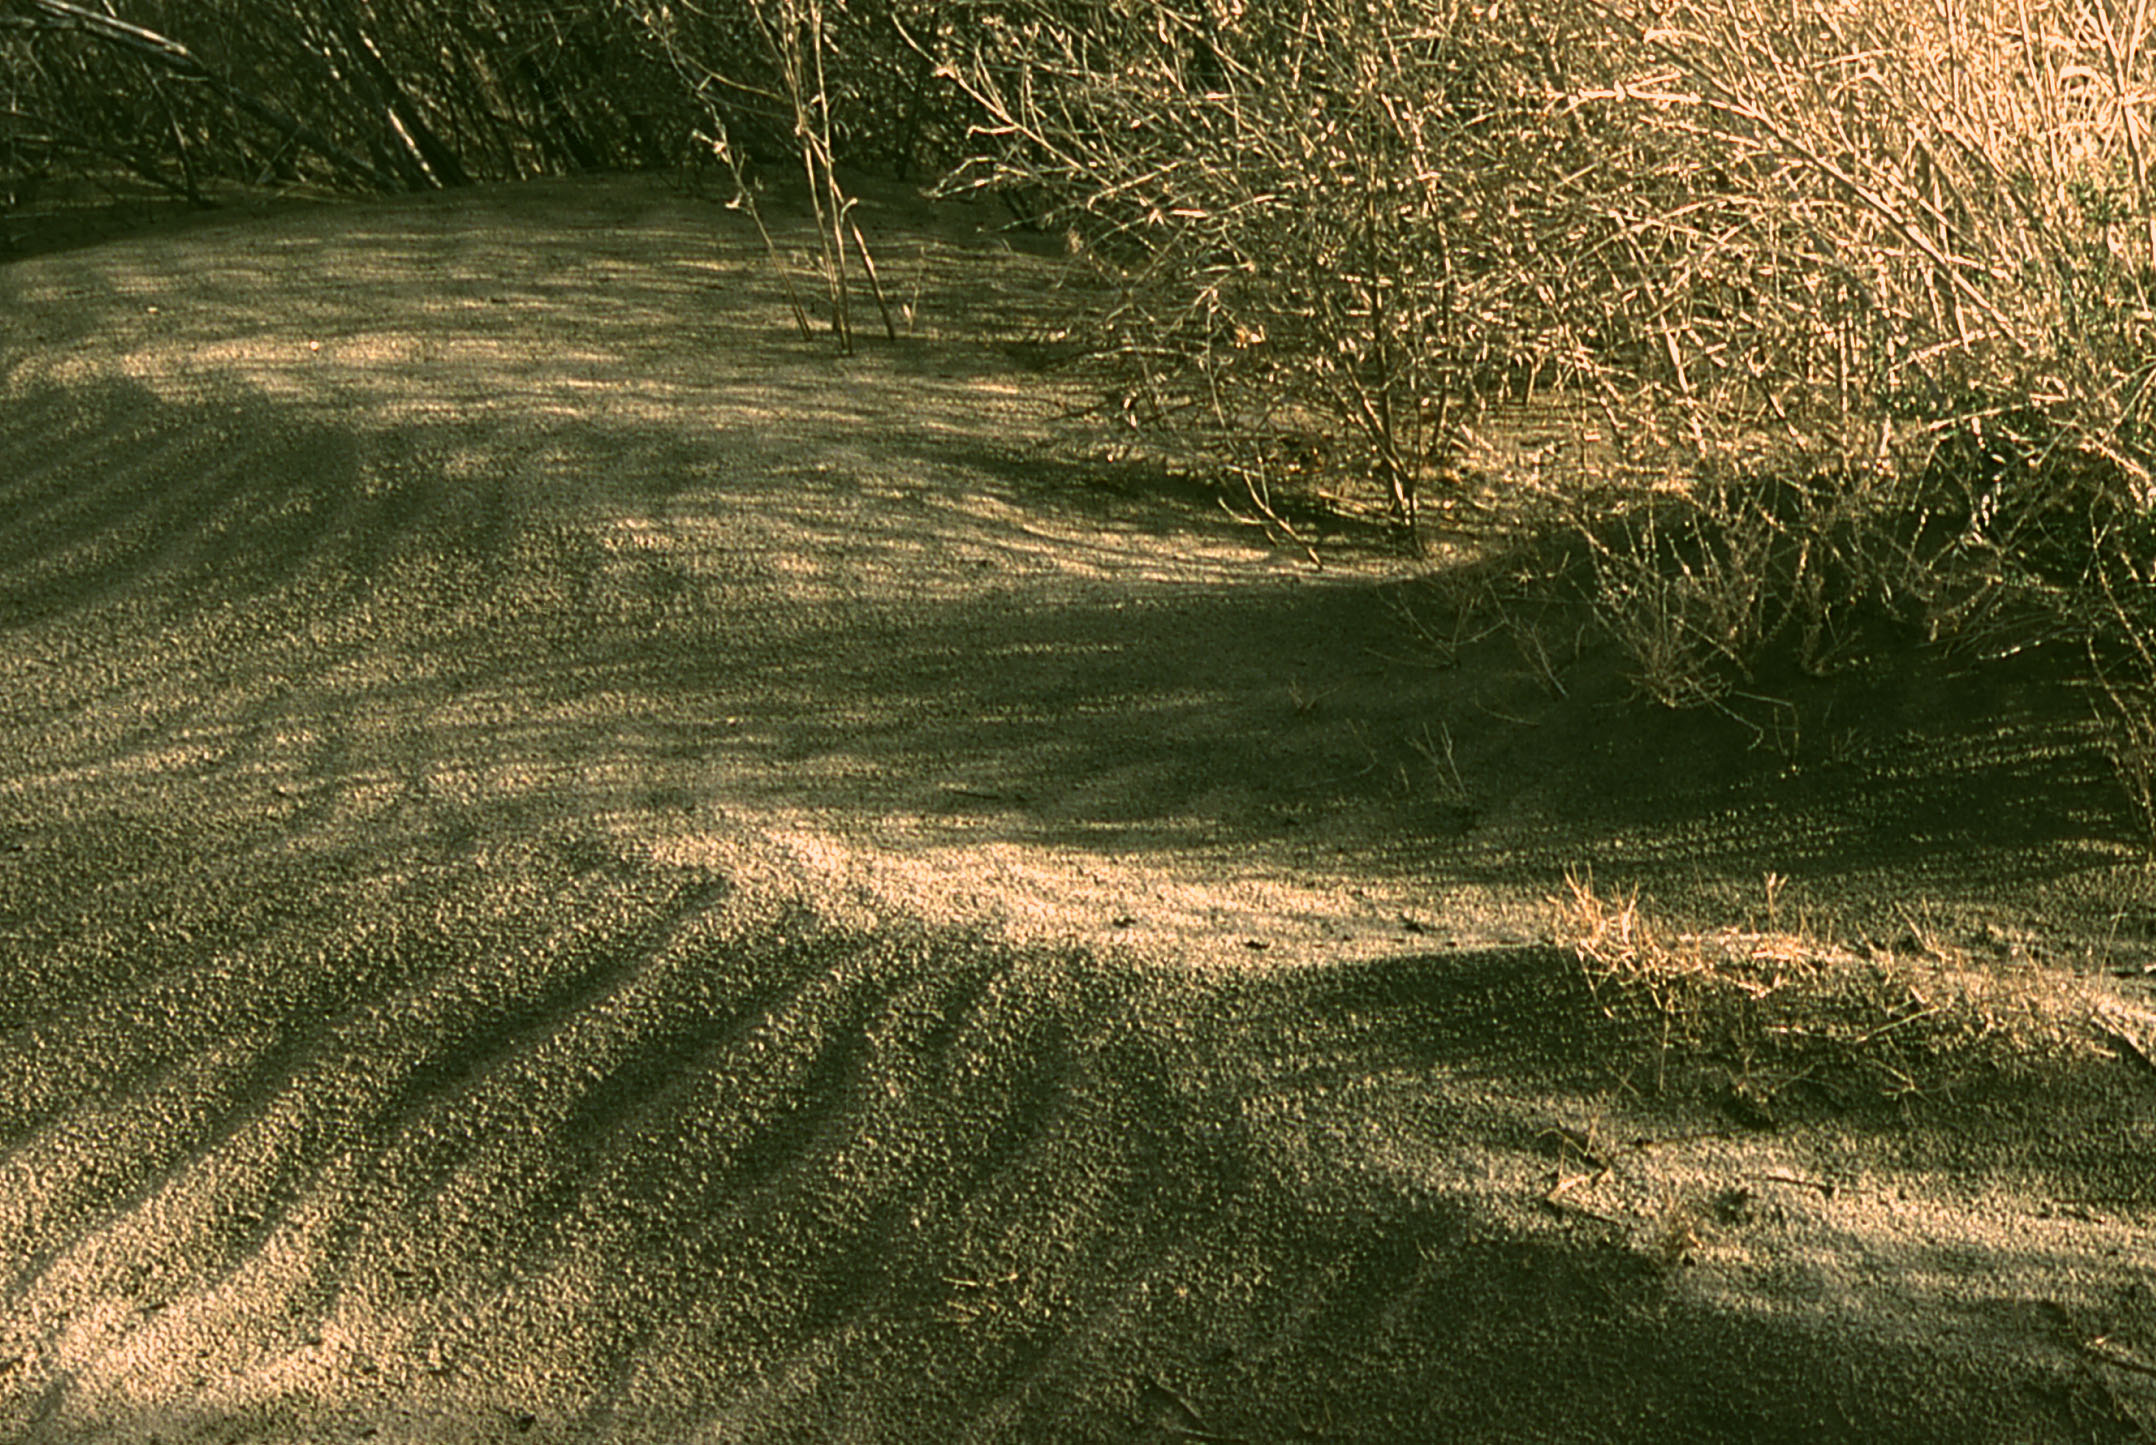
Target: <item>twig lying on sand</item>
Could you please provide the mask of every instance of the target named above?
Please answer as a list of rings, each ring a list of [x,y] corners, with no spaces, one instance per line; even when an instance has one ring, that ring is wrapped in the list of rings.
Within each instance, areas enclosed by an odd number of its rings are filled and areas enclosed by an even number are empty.
[[[2156,1377],[2156,1366],[2127,1354],[2111,1343],[2107,1337],[2099,1336],[2082,1341],[2081,1347],[2084,1353],[2101,1362],[2117,1368]]]
[[[1576,1213],[1614,1226],[1620,1222],[1611,1215],[1567,1197],[1575,1189],[1591,1189],[1599,1185],[1610,1173],[1606,1167],[1591,1175],[1560,1175],[1543,1197],[1544,1204],[1558,1213]]]
[[[1177,1409],[1189,1423],[1185,1425],[1170,1425],[1165,1427],[1168,1433],[1179,1438],[1213,1442],[1218,1442],[1222,1445],[1242,1445],[1246,1437],[1218,1433],[1209,1429],[1191,1404],[1156,1375],[1147,1377],[1147,1384]]]
[[[1817,1191],[1824,1198],[1831,1199],[1845,1187],[1832,1181],[1813,1179],[1776,1173],[1766,1173],[1750,1176],[1764,1182],[1773,1182]]]
[[[2095,1021],[2096,1031],[2128,1056],[2152,1072],[2156,1072],[2156,1059],[2133,1038],[2107,1020],[2100,1018]]]

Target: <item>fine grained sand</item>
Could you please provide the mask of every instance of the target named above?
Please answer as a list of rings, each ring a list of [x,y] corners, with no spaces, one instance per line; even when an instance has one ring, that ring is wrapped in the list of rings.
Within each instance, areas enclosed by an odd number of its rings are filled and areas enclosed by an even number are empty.
[[[1588,631],[1507,628],[1344,536],[1319,570],[1114,452],[1070,407],[1076,383],[1033,368],[1068,279],[1049,254],[984,233],[970,214],[883,196],[867,213],[910,336],[845,359],[799,340],[747,222],[650,180],[605,180],[230,216],[0,267],[0,1438],[34,1441],[2137,1439],[2156,1429],[2156,1084],[2146,1002],[2115,991],[2151,956],[2156,894],[2085,725],[2037,679],[1881,676],[1803,702],[1804,741],[1625,704],[1621,669]],[[1585,867],[1703,917],[1736,918],[1778,872],[1782,904],[1898,947],[1904,932],[1997,969],[2088,973],[2111,1030],[2024,1070],[1920,1085],[1900,1102],[1797,1097],[1772,1121],[1717,1109],[1714,1063],[1658,1055],[1549,942],[1543,898]]]

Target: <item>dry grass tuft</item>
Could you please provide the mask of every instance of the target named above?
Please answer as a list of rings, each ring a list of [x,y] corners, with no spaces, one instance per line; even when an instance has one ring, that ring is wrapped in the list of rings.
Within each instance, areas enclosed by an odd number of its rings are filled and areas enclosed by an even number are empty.
[[[1803,1085],[1841,1103],[1932,1095],[2058,1059],[2093,1053],[2102,1028],[2093,998],[2070,976],[2032,966],[1984,966],[1928,935],[1913,953],[1848,947],[1775,925],[1779,880],[1769,877],[1769,927],[1681,931],[1647,915],[1636,892],[1620,895],[1599,893],[1590,878],[1572,874],[1564,896],[1551,899],[1557,941],[1575,952],[1598,1003],[1613,1021],[1642,1027],[1653,1038],[1656,1089],[1669,1088],[1672,1067],[1708,1063],[1726,1072],[1731,1094],[1761,1110]]]

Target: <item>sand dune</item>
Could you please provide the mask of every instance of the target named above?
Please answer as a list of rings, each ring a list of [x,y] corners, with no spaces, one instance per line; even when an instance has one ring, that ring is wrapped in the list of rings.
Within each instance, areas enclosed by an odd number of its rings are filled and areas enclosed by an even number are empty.
[[[1547,933],[1542,900],[1574,864],[1724,908],[1776,868],[1823,914],[1872,919],[1890,899],[1971,940],[2116,972],[2148,956],[2156,898],[2079,715],[2032,700],[1964,714],[1953,695],[1882,678],[1832,722],[1832,763],[1766,766],[1740,725],[1625,711],[1614,661],[1582,634],[1542,672],[1504,634],[1414,645],[1397,621],[1422,584],[1379,549],[1344,538],[1320,571],[1108,450],[1074,381],[1027,364],[1069,276],[963,212],[888,199],[870,214],[914,334],[846,360],[797,340],[752,230],[658,181],[608,180],[221,218],[0,267],[0,1437],[32,1441],[2127,1439],[2156,1430],[2156,1076],[2102,1041],[2024,1072],[1740,1125],[1702,1088],[1643,1088],[1641,1020],[1608,1011]]]

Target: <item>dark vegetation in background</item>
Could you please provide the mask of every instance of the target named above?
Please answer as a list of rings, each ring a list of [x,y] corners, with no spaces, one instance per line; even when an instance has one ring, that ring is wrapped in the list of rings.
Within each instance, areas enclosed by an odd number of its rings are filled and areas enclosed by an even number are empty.
[[[432,6],[398,0],[0,0],[0,234],[53,199],[121,185],[208,204],[238,185],[385,191],[601,169],[716,165],[732,191],[804,186],[817,209],[825,320],[850,346],[854,297],[881,297],[842,176],[873,169],[994,195],[1026,223],[1059,230],[1113,282],[1091,328],[1134,421],[1177,429],[1277,526],[1312,495],[1368,496],[1416,547],[1450,534],[1548,559],[1543,581],[1581,596],[1629,656],[1641,693],[1665,705],[1714,707],[1785,678],[1861,670],[1917,646],[1977,668],[2043,650],[2086,687],[2131,800],[2156,829],[2156,501],[2150,389],[2156,374],[2156,192],[2148,6],[2116,0],[1943,0],[1937,5],[1608,0],[572,0]]]
[[[898,6],[865,4],[642,3],[638,0],[574,0],[526,5],[480,0],[446,7],[395,0],[152,0],[110,5],[59,0],[0,0],[0,197],[10,209],[31,205],[55,181],[124,178],[164,194],[207,202],[219,186],[311,185],[358,192],[426,189],[550,174],[676,166],[709,154],[715,116],[748,158],[779,167],[795,156],[797,118],[788,69],[805,61],[845,163],[906,173],[955,158],[956,131],[925,59],[900,40]]]

